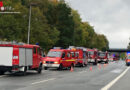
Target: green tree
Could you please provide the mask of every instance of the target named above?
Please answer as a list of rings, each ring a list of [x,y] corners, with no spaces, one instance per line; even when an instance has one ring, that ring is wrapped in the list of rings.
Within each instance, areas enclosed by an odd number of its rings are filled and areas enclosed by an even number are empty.
[[[90,25],[89,22],[82,22],[82,21],[78,12],[74,10],[66,4],[64,0],[59,0],[61,1],[56,0],[53,2],[54,1],[44,0],[9,0],[7,1],[3,0],[4,6],[12,6],[12,11],[17,11],[22,13],[18,14],[0,14],[0,40],[5,40],[10,41],[14,40],[20,42],[27,42],[29,14],[29,7],[32,3],[34,4],[35,2],[36,6],[32,6],[31,22],[31,26],[30,43],[31,44],[39,43],[40,45],[41,46],[47,50],[48,50],[54,46],[68,47],[70,45],[79,46],[83,46],[89,48],[97,48],[101,50],[107,50],[105,49],[109,48],[109,43],[105,35],[97,34],[94,29],[93,26]]]
[[[60,33],[58,43],[57,41],[56,46],[67,47],[70,45],[73,45],[73,41],[72,43],[73,39],[74,27],[74,23],[73,18],[71,14],[71,9],[68,5],[63,2],[59,2],[58,4],[50,4],[48,8],[48,13],[47,11],[46,15],[49,25],[50,23],[51,27],[55,27],[58,31],[59,30]]]

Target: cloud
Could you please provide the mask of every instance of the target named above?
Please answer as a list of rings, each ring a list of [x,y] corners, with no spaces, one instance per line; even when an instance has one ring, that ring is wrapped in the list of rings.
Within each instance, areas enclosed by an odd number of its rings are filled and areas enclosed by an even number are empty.
[[[88,21],[94,28],[97,33],[105,34],[106,35],[108,39],[110,44],[110,48],[126,48],[128,44],[130,35],[130,18],[130,14],[129,10],[130,8],[129,3],[130,5],[130,0],[66,0],[72,8],[77,9],[80,14],[83,22],[84,21]]]

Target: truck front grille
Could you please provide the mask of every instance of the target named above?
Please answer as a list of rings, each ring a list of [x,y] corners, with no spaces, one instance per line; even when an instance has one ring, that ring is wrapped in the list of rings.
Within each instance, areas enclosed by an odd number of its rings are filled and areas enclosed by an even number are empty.
[[[54,64],[54,61],[46,61],[47,64]]]

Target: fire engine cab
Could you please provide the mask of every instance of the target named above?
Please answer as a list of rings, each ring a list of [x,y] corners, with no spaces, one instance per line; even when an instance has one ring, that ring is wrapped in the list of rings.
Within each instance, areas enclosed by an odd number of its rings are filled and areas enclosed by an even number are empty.
[[[23,72],[24,76],[25,75],[27,70],[35,70],[39,73],[41,73],[42,69],[42,55],[40,46],[36,45],[31,45],[27,44],[29,45],[24,44],[22,45],[6,44],[0,44],[0,74],[3,74],[8,71],[13,73],[18,72]]]
[[[92,64],[97,65],[98,62],[97,59],[98,50],[96,49],[87,49],[88,55],[88,63],[94,63]]]
[[[99,53],[98,51],[98,61],[99,63],[102,62],[108,63],[108,52],[104,52],[100,51]]]
[[[48,52],[47,57],[44,58],[43,62],[43,66],[46,71],[48,68],[56,68],[60,70],[62,70],[63,68],[67,68],[71,69],[69,68],[74,67],[75,63],[75,56],[74,55],[76,54],[72,54],[75,52],[67,49],[52,49]]]

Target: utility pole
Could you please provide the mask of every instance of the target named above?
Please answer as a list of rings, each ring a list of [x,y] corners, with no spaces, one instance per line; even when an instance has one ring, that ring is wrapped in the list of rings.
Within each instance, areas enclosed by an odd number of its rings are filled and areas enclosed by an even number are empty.
[[[29,18],[28,31],[28,38],[27,42],[29,45],[30,37],[30,31],[31,19],[31,8],[32,8],[30,3],[29,14]]]
[[[35,3],[31,3],[29,9],[29,16],[28,29],[28,35],[27,44],[31,43],[30,42],[30,37],[31,25],[31,16],[32,10],[32,6],[37,6],[37,4]]]

